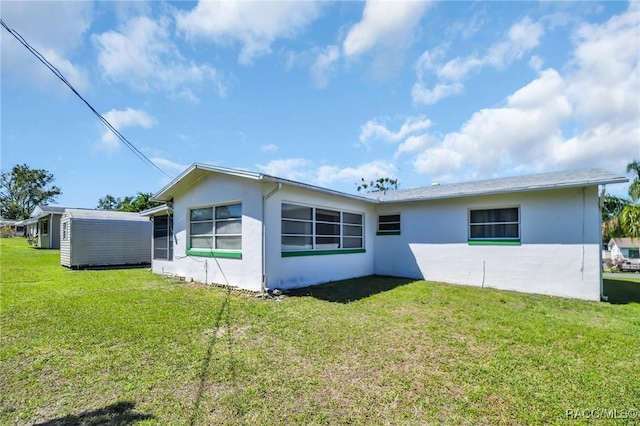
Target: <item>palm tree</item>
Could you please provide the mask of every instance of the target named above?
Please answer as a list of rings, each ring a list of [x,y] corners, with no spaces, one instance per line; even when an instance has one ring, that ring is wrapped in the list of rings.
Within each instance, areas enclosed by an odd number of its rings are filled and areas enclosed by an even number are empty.
[[[627,173],[631,172],[635,172],[635,177],[629,188],[629,194],[631,198],[634,202],[638,201],[640,198],[640,161],[635,160],[628,164],[626,169]]]

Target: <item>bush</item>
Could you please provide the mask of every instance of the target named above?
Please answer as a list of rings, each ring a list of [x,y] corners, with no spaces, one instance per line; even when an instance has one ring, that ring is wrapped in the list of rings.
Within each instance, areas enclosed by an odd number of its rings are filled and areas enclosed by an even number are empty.
[[[2,226],[4,227],[0,228],[0,237],[4,238],[8,238],[16,236],[15,235],[15,231],[13,227],[9,226]]]

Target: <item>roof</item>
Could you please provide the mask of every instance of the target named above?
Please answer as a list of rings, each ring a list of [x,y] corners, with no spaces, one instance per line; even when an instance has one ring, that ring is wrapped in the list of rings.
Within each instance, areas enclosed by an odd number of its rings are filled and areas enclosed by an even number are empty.
[[[614,238],[610,240],[609,245],[610,247],[612,242],[619,248],[636,248],[640,247],[640,238]]]
[[[434,185],[423,187],[355,195],[345,193],[260,173],[194,163],[155,195],[154,200],[169,202],[178,193],[195,184],[206,175],[210,173],[215,173],[262,181],[266,181],[300,187],[320,192],[372,203],[389,203],[451,198],[509,193],[576,187],[580,187],[629,182],[626,177],[616,175],[601,169],[585,169],[537,174],[442,185]]]
[[[358,200],[366,202],[374,202],[376,201],[361,196],[349,194],[296,181],[281,178],[265,174],[237,169],[225,168],[198,163],[194,163],[188,168],[157,193],[153,196],[153,200],[166,202],[171,201],[176,194],[195,184],[206,175],[213,173],[239,177],[253,180],[271,182],[304,188],[320,192]]]
[[[140,216],[140,214],[136,212],[106,211],[108,210],[77,209],[66,209],[66,214],[72,218],[79,219],[104,220],[134,221],[148,222],[147,218]]]
[[[546,173],[484,180],[469,182],[440,185],[436,184],[431,186],[381,192],[369,193],[364,196],[384,203],[402,202],[486,195],[576,187],[580,187],[629,182],[626,177],[618,176],[604,170],[591,168],[578,170]]]
[[[173,207],[167,204],[163,204],[140,212],[139,211],[139,215],[143,216],[148,217],[159,215],[163,215],[172,214],[173,212]]]
[[[63,214],[66,207],[57,206],[49,205],[37,205],[29,217],[38,218],[52,214]]]

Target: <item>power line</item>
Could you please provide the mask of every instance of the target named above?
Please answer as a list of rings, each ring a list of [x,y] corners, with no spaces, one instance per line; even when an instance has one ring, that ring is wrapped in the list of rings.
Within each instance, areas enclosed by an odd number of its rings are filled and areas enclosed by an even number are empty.
[[[130,150],[140,159],[148,165],[156,169],[171,179],[171,176],[164,171],[136,147],[123,135],[82,96],[56,67],[52,64],[39,52],[33,47],[16,31],[8,27],[0,17],[0,24],[26,48],[55,75],[80,99],[84,102],[87,106],[112,133]]]

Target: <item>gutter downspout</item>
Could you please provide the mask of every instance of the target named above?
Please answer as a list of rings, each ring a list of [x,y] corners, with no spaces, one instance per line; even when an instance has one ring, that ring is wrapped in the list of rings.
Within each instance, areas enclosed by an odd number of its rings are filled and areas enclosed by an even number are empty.
[[[262,197],[262,259],[262,273],[261,294],[266,294],[268,290],[267,285],[266,262],[266,225],[265,221],[266,201],[270,198],[277,192],[282,188],[282,182],[277,182],[277,186],[272,190],[268,193]]]
[[[608,296],[604,295],[603,274],[603,268],[602,249],[602,245],[601,243],[599,248],[600,270],[600,299],[605,302],[608,301]],[[599,210],[600,216],[599,214],[600,231],[602,234],[602,213],[604,201],[606,187],[604,184],[600,193],[599,206]]]

